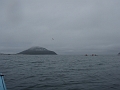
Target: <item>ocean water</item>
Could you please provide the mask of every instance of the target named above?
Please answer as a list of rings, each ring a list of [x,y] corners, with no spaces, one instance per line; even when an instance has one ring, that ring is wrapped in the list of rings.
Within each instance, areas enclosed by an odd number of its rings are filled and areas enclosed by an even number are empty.
[[[120,90],[120,56],[115,55],[113,56],[108,55],[108,56],[89,56],[69,55],[42,55],[44,56],[38,55],[0,55],[0,72],[4,74],[5,75],[4,77],[6,85],[8,90]]]

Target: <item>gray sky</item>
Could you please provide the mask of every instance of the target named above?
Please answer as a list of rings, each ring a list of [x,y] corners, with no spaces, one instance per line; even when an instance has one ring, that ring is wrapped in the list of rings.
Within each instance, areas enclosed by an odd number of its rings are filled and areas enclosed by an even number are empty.
[[[0,52],[3,53],[16,53],[34,46],[38,46],[46,48],[50,50],[52,50],[59,54],[93,54],[91,53],[100,54],[117,54],[120,50],[120,0],[0,0]]]

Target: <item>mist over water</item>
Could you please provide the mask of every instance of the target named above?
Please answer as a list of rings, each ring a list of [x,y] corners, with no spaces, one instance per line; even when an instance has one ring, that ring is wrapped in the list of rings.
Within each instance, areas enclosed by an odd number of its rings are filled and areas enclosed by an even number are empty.
[[[4,77],[6,85],[8,90],[120,90],[120,64],[120,56],[89,56],[69,55],[51,55],[53,56],[47,55],[43,56],[39,55],[0,55],[0,72],[4,74],[5,75]]]

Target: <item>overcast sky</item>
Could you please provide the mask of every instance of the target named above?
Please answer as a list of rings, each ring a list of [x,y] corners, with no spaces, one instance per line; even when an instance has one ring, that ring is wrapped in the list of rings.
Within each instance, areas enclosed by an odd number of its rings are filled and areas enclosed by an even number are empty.
[[[59,54],[93,54],[91,53],[98,54],[117,54],[120,50],[120,0],[0,0],[0,53],[17,53],[24,50],[34,46],[38,46],[46,48],[50,50],[52,50]]]

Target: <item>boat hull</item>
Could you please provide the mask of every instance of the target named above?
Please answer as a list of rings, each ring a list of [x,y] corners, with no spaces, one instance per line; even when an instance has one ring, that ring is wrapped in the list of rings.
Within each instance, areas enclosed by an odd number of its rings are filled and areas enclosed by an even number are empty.
[[[4,75],[0,74],[0,90],[7,90],[6,87],[3,76]]]

